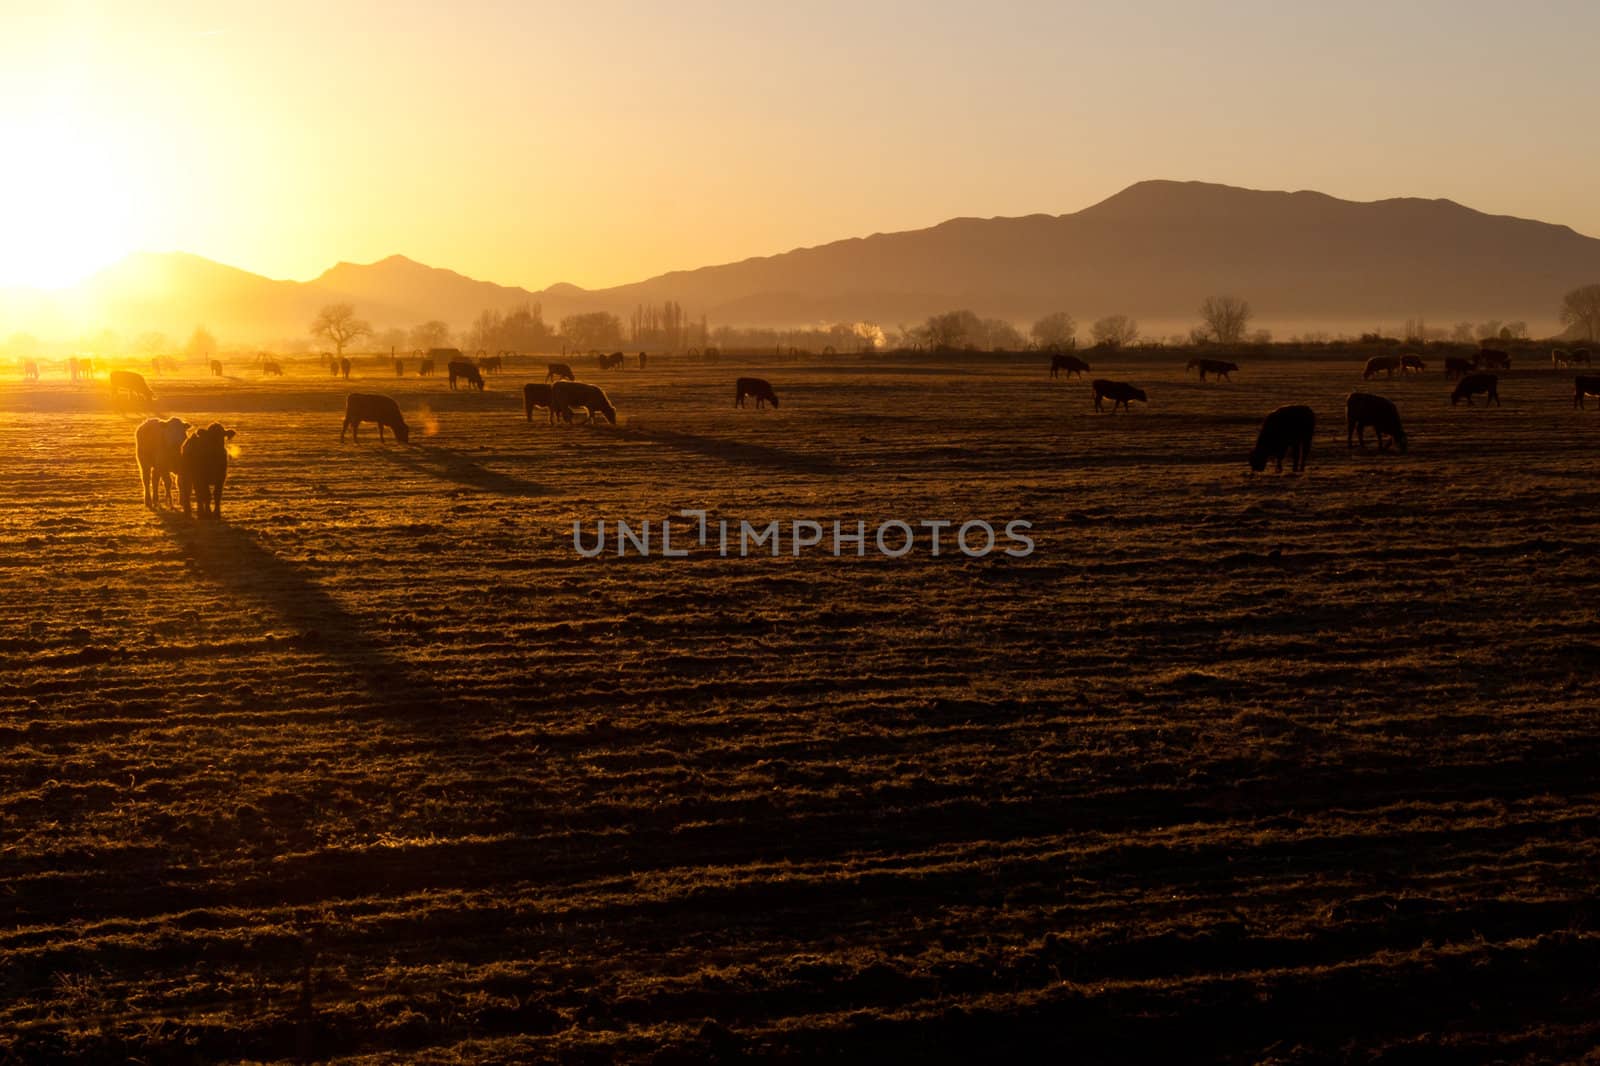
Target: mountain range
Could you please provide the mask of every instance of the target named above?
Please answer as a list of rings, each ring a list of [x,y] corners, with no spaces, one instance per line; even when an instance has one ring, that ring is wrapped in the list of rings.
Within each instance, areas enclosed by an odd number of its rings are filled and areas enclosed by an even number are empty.
[[[274,280],[191,255],[138,253],[62,292],[0,291],[0,337],[24,330],[43,337],[83,334],[104,328],[130,335],[154,329],[180,337],[201,323],[226,343],[265,343],[301,337],[320,306],[348,301],[378,329],[437,319],[462,328],[486,308],[505,310],[536,302],[552,325],[569,313],[604,309],[625,316],[638,304],[672,300],[715,325],[781,326],[867,320],[891,327],[959,307],[1025,325],[1046,312],[1068,309],[1083,323],[1112,312],[1132,314],[1150,334],[1187,330],[1203,297],[1227,292],[1250,300],[1260,325],[1280,330],[1360,331],[1422,317],[1432,325],[1482,319],[1525,320],[1536,334],[1554,332],[1561,293],[1600,279],[1600,242],[1564,226],[1480,212],[1447,200],[1405,198],[1356,203],[1315,192],[1256,191],[1210,183],[1144,181],[1084,210],[1065,215],[953,219],[926,229],[876,234],[594,290],[560,283],[539,291],[495,284],[394,256],[367,265],[340,263],[309,282]]]

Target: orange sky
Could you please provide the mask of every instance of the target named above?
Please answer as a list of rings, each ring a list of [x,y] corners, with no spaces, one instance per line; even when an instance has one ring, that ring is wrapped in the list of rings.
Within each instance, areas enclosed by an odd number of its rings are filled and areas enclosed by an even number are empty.
[[[308,279],[338,260],[372,261],[394,252],[491,280],[537,288],[562,280],[593,287],[875,231],[923,227],[951,216],[1072,212],[1146,177],[1195,178],[1261,188],[1315,188],[1341,197],[1445,196],[1487,211],[1551,220],[1600,234],[1588,48],[1600,29],[1600,4],[1543,2],[1517,11],[1485,3],[1337,4],[1030,3],[728,4],[291,3],[12,4],[0,18],[0,285],[65,285],[132,250],[185,250],[276,277]]]

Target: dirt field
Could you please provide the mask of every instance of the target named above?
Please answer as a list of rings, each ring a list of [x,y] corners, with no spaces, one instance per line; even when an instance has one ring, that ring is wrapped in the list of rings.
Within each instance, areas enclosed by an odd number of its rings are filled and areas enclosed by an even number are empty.
[[[136,412],[115,410],[94,387],[0,379],[0,739],[0,1062],[351,1059],[378,1062],[820,1059],[876,1061],[1541,1061],[1577,1058],[1600,1042],[1600,711],[1596,692],[1600,412],[1571,407],[1571,374],[1525,368],[1501,376],[1502,409],[1451,409],[1442,373],[1369,387],[1398,401],[1412,437],[1407,457],[1346,452],[1342,409],[1361,359],[1249,361],[1231,386],[1185,379],[1179,356],[1094,369],[1147,387],[1152,403],[1127,415],[1095,415],[1084,382],[1050,382],[1038,366],[679,366],[597,375],[621,409],[621,428],[526,424],[516,366],[478,395],[363,365],[349,387],[303,365],[281,380],[152,380],[163,411],[239,429],[220,526],[145,512],[131,452]],[[1038,547],[1031,557],[769,558],[578,558],[571,521],[658,519],[700,506],[731,520],[1031,519]],[[1243,459],[1263,413],[1284,402],[1310,402],[1321,421],[1308,475],[1248,477]],[[411,447],[337,442],[348,387],[394,394],[418,430]],[[736,373],[770,376],[784,400],[778,412],[732,409]]]

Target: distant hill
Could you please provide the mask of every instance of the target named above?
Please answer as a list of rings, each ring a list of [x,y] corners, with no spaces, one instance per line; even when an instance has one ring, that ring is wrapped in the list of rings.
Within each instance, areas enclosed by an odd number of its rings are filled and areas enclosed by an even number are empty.
[[[276,281],[185,254],[135,255],[63,294],[0,293],[0,336],[25,329],[47,336],[106,327],[128,335],[156,328],[179,338],[201,323],[226,340],[254,343],[301,336],[321,305],[347,299],[377,327],[408,326],[434,318],[464,328],[481,311],[539,303],[552,325],[565,313],[600,309],[625,314],[637,304],[676,300],[693,317],[705,313],[713,325],[792,325],[866,319],[891,327],[959,307],[1025,324],[1049,310],[1068,309],[1084,324],[1104,314],[1131,313],[1153,333],[1186,329],[1205,295],[1230,292],[1250,300],[1261,324],[1276,329],[1362,330],[1420,317],[1440,326],[1460,320],[1525,319],[1536,332],[1554,332],[1559,294],[1576,285],[1600,281],[1600,241],[1553,224],[1485,214],[1446,200],[1394,199],[1361,204],[1313,192],[1267,192],[1196,182],[1146,181],[1073,215],[951,220],[926,229],[856,238],[766,257],[684,271],[599,291],[558,284],[540,292],[493,284],[395,256],[367,265],[340,263],[309,283]]]

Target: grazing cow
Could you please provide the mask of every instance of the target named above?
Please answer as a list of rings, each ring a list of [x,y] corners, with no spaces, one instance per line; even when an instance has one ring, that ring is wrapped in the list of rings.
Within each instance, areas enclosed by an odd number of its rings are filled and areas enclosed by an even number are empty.
[[[1591,352],[1587,349],[1576,349],[1572,351],[1568,364],[1573,366],[1580,365],[1587,366],[1591,365]]]
[[[269,357],[263,357],[261,367],[263,376],[276,376],[280,377],[284,376],[284,371],[281,365],[275,360]]]
[[[1364,447],[1364,431],[1369,425],[1375,430],[1379,451],[1386,451],[1388,446],[1384,439],[1386,434],[1402,454],[1407,452],[1407,438],[1400,421],[1397,409],[1392,402],[1379,396],[1359,392],[1347,395],[1347,446],[1353,446],[1357,440]]]
[[[384,428],[392,430],[398,442],[404,444],[409,443],[409,429],[396,402],[390,397],[374,394],[353,394],[348,394],[346,409],[340,439],[343,444],[346,430],[350,431],[355,442],[359,444],[359,426],[364,422],[377,423],[380,442],[384,441]]]
[[[1464,357],[1454,356],[1447,356],[1445,360],[1445,371],[1447,380],[1455,380],[1465,376],[1473,370],[1473,361]]]
[[[23,374],[24,380],[31,381],[35,381],[39,380],[39,370],[37,362],[32,359],[27,359],[23,361]]]
[[[477,388],[481,393],[485,388],[485,382],[477,367],[473,363],[463,360],[449,362],[447,369],[450,389],[454,390],[458,379],[464,379],[469,385]]]
[[[756,409],[761,410],[769,402],[775,409],[780,406],[778,397],[772,385],[765,379],[750,377],[739,377],[736,382],[736,407],[745,407],[745,397],[755,398]]]
[[[1146,392],[1127,383],[1095,378],[1091,384],[1093,392],[1095,410],[1103,411],[1102,399],[1107,398],[1113,399],[1112,414],[1120,406],[1126,411],[1132,410],[1128,405],[1133,399],[1143,403],[1148,403]]]
[[[535,407],[542,407],[547,409],[549,416],[549,422],[554,423],[556,416],[556,412],[552,397],[552,386],[547,383],[531,383],[524,386],[524,394],[525,412],[528,422],[532,422],[532,412]]]
[[[1052,355],[1050,367],[1050,375],[1052,379],[1057,378],[1061,371],[1066,371],[1068,378],[1076,374],[1081,378],[1082,373],[1091,369],[1090,364],[1075,355],[1058,353]]]
[[[618,423],[615,409],[602,389],[596,385],[562,380],[555,383],[551,389],[551,399],[552,411],[568,422],[572,421],[574,408],[583,407],[588,411],[588,423],[592,424],[597,413],[614,425]]]
[[[1401,364],[1400,369],[1402,377],[1411,373],[1420,374],[1425,371],[1426,363],[1417,355],[1413,353],[1404,353],[1401,357]]]
[[[435,369],[435,365],[433,359],[426,357],[420,359],[418,366],[418,375],[424,377],[433,375]]]
[[[1303,405],[1288,405],[1272,411],[1263,422],[1254,448],[1247,459],[1251,470],[1258,473],[1263,471],[1269,458],[1276,461],[1276,472],[1282,473],[1284,453],[1291,453],[1292,472],[1300,473],[1308,460],[1315,429],[1315,415],[1310,407]]]
[[[143,488],[145,506],[153,511],[159,509],[161,489],[165,490],[168,508],[172,507],[174,496],[172,480],[178,469],[181,449],[190,425],[181,418],[174,417],[166,420],[151,418],[142,423],[136,430],[136,456]]]
[[[1205,358],[1196,358],[1190,360],[1186,367],[1186,374],[1191,370],[1198,369],[1200,378],[1203,382],[1209,374],[1221,379],[1231,380],[1230,374],[1240,369],[1237,364],[1230,362]]]
[[[214,377],[219,377],[223,376],[223,368],[222,364],[219,360],[213,359],[209,361],[209,367],[210,375]]]
[[[599,356],[598,361],[599,368],[603,370],[623,369],[625,356],[622,352],[615,352],[608,355],[603,355]]]
[[[1498,375],[1483,373],[1474,373],[1461,378],[1451,396],[1451,405],[1455,407],[1461,399],[1465,399],[1469,406],[1473,406],[1472,396],[1479,393],[1486,393],[1486,402],[1500,406],[1497,389]]]
[[[500,354],[492,357],[487,357],[481,354],[477,360],[477,366],[480,371],[484,373],[499,373],[503,368],[503,358]]]
[[[185,516],[191,514],[191,496],[198,497],[199,518],[220,520],[222,491],[226,477],[228,460],[227,443],[237,432],[214,422],[204,429],[191,429],[179,452],[178,477],[179,491]]]
[[[1575,379],[1574,405],[1582,408],[1586,408],[1585,396],[1593,396],[1600,400],[1600,377],[1579,375]]]
[[[645,352],[642,351],[638,353],[638,368],[641,370],[646,370],[647,356]]]
[[[1474,363],[1475,369],[1498,369],[1509,370],[1511,366],[1509,353],[1496,349],[1484,348],[1477,353]]]
[[[575,381],[575,375],[569,364],[562,362],[548,364],[546,381],[553,379]]]
[[[1381,373],[1386,373],[1387,377],[1392,379],[1395,373],[1401,366],[1401,357],[1394,355],[1374,356],[1367,361],[1362,374],[1363,380],[1369,380]]]
[[[115,370],[110,372],[108,379],[110,393],[114,397],[120,392],[126,392],[130,398],[142,400],[153,404],[155,399],[143,377],[137,373],[130,371]]]
[[[347,357],[339,357],[338,362],[340,376],[345,380],[349,379],[352,367],[352,361]]]

